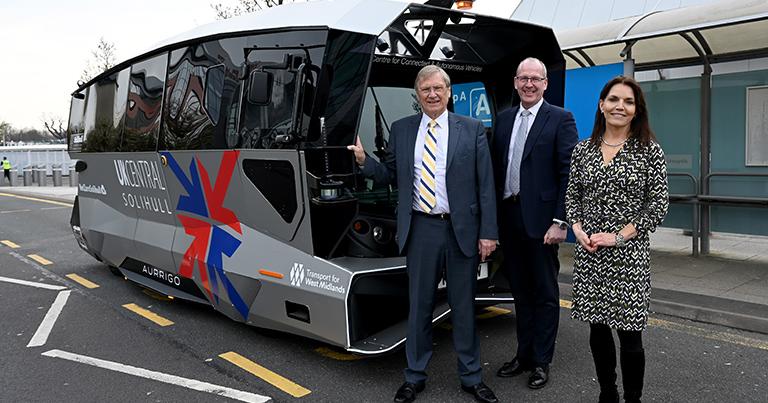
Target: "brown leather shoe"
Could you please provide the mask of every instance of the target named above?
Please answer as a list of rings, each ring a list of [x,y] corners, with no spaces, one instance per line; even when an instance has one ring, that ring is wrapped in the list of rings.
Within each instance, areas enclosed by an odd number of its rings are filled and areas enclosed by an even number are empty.
[[[498,403],[499,401],[492,390],[488,386],[481,382],[473,386],[466,386],[462,385],[462,390],[473,395],[476,401],[484,403]]]
[[[502,367],[497,371],[497,376],[502,377],[513,377],[521,374],[528,371],[532,370],[532,367],[527,366],[521,363],[519,359],[516,357],[509,362],[504,363]]]
[[[399,403],[409,403],[414,401],[416,397],[417,393],[422,392],[425,386],[424,381],[416,384],[405,382],[400,387],[397,391],[394,398],[394,402]]]

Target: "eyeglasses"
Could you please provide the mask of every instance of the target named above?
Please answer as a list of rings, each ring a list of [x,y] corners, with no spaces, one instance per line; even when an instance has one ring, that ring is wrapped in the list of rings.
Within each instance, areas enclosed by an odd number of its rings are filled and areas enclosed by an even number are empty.
[[[548,78],[544,77],[536,77],[520,76],[516,76],[515,79],[523,83],[532,83],[537,84],[542,82],[546,80]]]
[[[444,93],[445,92],[447,88],[444,86],[433,86],[431,87],[425,87],[419,88],[419,92],[424,95],[429,95],[431,91],[439,95]]]

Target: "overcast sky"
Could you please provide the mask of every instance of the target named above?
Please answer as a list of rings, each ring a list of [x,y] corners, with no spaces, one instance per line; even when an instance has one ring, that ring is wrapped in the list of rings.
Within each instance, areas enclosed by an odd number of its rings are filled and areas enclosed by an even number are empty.
[[[0,121],[8,122],[15,128],[29,127],[43,129],[42,120],[47,117],[57,117],[67,121],[70,93],[75,90],[82,72],[101,38],[116,45],[116,61],[121,61],[150,48],[159,41],[217,19],[210,3],[236,4],[236,0],[132,0],[126,1],[98,0],[0,0],[0,102]],[[518,0],[476,0],[473,12],[510,17]]]

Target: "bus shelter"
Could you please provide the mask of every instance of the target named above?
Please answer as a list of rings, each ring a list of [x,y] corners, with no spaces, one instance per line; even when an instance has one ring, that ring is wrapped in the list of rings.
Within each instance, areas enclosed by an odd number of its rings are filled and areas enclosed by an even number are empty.
[[[692,205],[692,253],[709,254],[709,242],[714,217],[717,231],[768,235],[764,223],[758,217],[764,216],[768,202],[768,110],[768,52],[768,1],[727,0],[702,5],[652,12],[599,25],[559,31],[557,35],[569,69],[590,67],[624,62],[624,75],[657,71],[660,79],[652,85],[641,84],[650,89],[664,86],[662,70],[695,66],[702,66],[699,81],[688,94],[678,93],[679,102],[651,111],[653,126],[663,146],[677,133],[662,133],[654,122],[659,120],[671,122],[679,112],[678,122],[667,125],[671,129],[693,115],[699,116],[698,122],[689,121],[683,131],[698,127],[696,137],[689,139],[699,143],[698,154],[683,160],[682,172],[676,172],[668,157],[670,180],[688,182],[687,191],[669,195],[672,202]],[[729,78],[731,83],[724,86],[717,70],[713,78],[713,65],[725,73],[735,62],[746,66],[740,74]],[[742,209],[741,213],[724,214],[718,218],[716,212],[734,208]],[[649,106],[655,106],[649,97]]]

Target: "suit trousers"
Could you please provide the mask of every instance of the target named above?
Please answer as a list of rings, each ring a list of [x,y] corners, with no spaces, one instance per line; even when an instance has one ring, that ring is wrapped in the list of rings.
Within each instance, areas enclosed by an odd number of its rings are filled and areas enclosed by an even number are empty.
[[[409,281],[409,310],[406,345],[406,354],[408,366],[405,372],[405,382],[418,383],[425,381],[427,377],[426,368],[432,355],[432,323],[438,284],[444,271],[447,284],[447,296],[451,311],[454,347],[457,354],[457,362],[458,372],[462,385],[473,386],[481,382],[481,368],[478,339],[475,326],[474,305],[478,256],[467,257],[461,251],[456,240],[450,221],[413,214],[407,248],[407,269]]]
[[[559,272],[558,245],[545,245],[542,238],[529,238],[523,222],[523,212],[519,201],[503,201],[500,208],[501,222],[500,229],[501,243],[504,253],[504,266],[515,301],[515,308],[517,319],[517,359],[526,366],[546,366],[552,361],[559,322],[559,288],[557,278]]]

